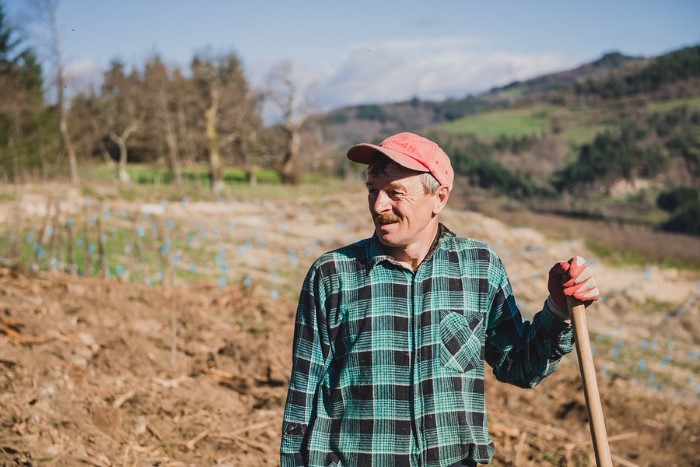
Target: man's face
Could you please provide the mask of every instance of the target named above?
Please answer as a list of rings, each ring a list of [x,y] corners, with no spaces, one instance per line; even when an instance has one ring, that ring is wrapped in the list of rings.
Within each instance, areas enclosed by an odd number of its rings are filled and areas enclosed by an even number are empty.
[[[401,167],[393,163],[389,163],[384,171],[375,175],[369,174],[367,180],[369,210],[373,218],[376,233],[381,243],[387,246],[397,248],[404,248],[417,242],[432,242],[434,233],[433,227],[437,222],[437,215],[442,207],[437,194],[426,194],[418,173]]]

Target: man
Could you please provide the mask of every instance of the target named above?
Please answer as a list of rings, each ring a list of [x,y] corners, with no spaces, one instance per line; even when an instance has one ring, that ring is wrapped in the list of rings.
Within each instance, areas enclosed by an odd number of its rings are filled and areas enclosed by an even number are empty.
[[[457,237],[437,220],[452,190],[454,174],[448,157],[436,143],[412,133],[401,133],[385,139],[380,145],[358,144],[346,153],[350,160],[368,165],[366,187],[375,230],[373,237],[322,255],[312,266],[304,282],[297,311],[291,379],[284,415],[281,449],[281,465],[404,466],[470,466],[491,461],[494,449],[488,434],[484,397],[484,361],[490,365],[499,380],[530,388],[553,371],[560,359],[573,348],[565,296],[570,295],[587,304],[598,298],[598,290],[589,268],[580,256],[554,265],[549,274],[549,298],[531,323],[522,320],[503,266],[495,252],[486,244],[473,239]]]

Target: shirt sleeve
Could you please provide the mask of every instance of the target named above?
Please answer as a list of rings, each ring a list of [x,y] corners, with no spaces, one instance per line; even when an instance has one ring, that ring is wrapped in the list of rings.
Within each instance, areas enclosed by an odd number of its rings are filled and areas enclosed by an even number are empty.
[[[294,332],[292,368],[289,387],[284,411],[280,454],[282,467],[306,465],[302,453],[302,445],[313,416],[314,401],[319,382],[324,372],[325,364],[329,351],[325,322],[325,311],[323,305],[323,291],[321,285],[321,269],[315,265],[308,273],[303,284],[298,304]]]
[[[499,258],[495,258],[495,291],[489,312],[486,338],[485,359],[492,368],[497,379],[522,387],[535,387],[543,378],[552,373],[563,356],[572,350],[572,329],[569,324],[557,318],[547,309],[546,302],[542,309],[536,314],[531,322],[523,320],[504,268]]]

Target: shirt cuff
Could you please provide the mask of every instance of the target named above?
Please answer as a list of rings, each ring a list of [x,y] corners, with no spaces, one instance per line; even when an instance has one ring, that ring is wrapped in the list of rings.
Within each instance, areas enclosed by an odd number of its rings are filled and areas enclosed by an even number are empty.
[[[569,321],[570,317],[568,311],[562,311],[556,304],[550,295],[546,300],[544,308],[552,315],[556,318],[561,321]]]

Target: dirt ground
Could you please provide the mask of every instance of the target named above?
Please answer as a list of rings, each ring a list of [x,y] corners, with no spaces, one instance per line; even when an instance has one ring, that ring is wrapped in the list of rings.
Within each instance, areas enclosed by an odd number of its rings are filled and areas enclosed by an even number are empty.
[[[80,277],[56,271],[32,273],[9,266],[0,267],[0,465],[94,466],[277,465],[282,412],[289,374],[296,294],[306,269],[320,252],[371,234],[361,190],[315,197],[298,191],[290,198],[170,202],[164,214],[184,231],[189,224],[223,232],[205,246],[214,250],[229,245],[229,279],[224,286],[215,280],[177,282],[154,286],[118,277]],[[443,220],[456,233],[489,241],[503,257],[524,314],[535,313],[546,296],[546,271],[554,261],[578,253],[590,258],[604,298],[589,310],[589,321],[613,463],[622,466],[700,466],[700,290],[697,273],[655,268],[613,267],[589,255],[580,239],[553,240],[532,229],[515,228],[476,213],[448,209]],[[575,353],[566,358],[557,372],[532,391],[516,388],[486,379],[491,433],[497,450],[493,466],[594,465],[584,401]],[[0,222],[8,224],[19,209],[23,223],[41,222],[47,191],[29,186],[20,198],[6,196],[0,207]],[[102,197],[103,206],[138,210],[138,201],[127,201],[111,191]],[[84,201],[80,193],[63,190],[66,206]]]

